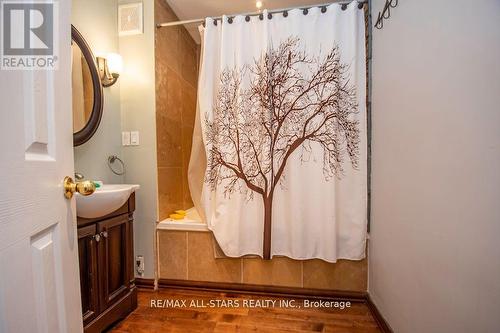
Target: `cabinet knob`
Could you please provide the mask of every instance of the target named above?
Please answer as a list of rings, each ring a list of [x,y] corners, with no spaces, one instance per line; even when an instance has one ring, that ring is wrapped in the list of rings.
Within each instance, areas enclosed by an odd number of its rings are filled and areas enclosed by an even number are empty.
[[[101,237],[99,234],[97,234],[92,237],[94,238],[96,242],[99,242]]]
[[[107,231],[104,231],[100,233],[101,236],[105,238],[109,237],[108,236],[108,235]]]

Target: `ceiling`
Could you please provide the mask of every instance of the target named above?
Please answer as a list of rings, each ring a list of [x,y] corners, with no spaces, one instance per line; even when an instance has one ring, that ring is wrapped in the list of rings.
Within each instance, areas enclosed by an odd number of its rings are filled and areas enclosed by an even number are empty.
[[[258,11],[256,5],[256,0],[170,0],[166,0],[180,20],[185,20],[219,16],[224,15],[238,14]],[[317,4],[322,4],[330,2],[334,2],[334,0],[262,0],[263,5],[262,9],[276,9],[292,7],[298,7]],[[198,44],[200,41],[199,34],[197,28],[197,24],[190,24],[185,26]]]

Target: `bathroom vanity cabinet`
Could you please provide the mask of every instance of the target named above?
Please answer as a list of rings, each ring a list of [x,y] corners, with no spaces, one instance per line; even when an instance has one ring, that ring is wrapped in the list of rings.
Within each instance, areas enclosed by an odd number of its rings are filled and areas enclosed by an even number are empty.
[[[135,196],[133,192],[127,202],[120,208],[114,212],[103,217],[93,219],[77,218],[81,296],[82,300],[82,309],[84,332],[101,332],[115,322],[125,317],[137,307],[137,292],[134,279],[133,241],[133,213],[135,209]]]

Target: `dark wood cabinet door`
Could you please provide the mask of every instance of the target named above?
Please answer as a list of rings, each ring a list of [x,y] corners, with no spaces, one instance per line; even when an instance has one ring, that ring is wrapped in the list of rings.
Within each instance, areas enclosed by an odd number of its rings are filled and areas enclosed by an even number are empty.
[[[78,228],[78,242],[79,258],[80,280],[82,311],[84,326],[99,314],[99,306],[98,275],[97,264],[98,260],[97,247],[97,242],[94,237],[96,233],[96,225],[92,225],[81,228]]]
[[[97,230],[101,237],[99,244],[99,249],[100,301],[101,311],[110,306],[128,293],[130,284],[129,267],[131,260],[129,256],[132,250],[130,248],[128,215],[123,215],[113,218],[97,223]]]

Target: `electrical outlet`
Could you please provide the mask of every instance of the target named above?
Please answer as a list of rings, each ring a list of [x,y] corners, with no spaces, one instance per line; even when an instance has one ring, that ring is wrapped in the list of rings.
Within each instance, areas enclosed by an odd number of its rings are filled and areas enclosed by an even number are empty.
[[[136,269],[137,273],[141,276],[143,276],[145,268],[144,258],[143,255],[137,255],[136,258]]]

